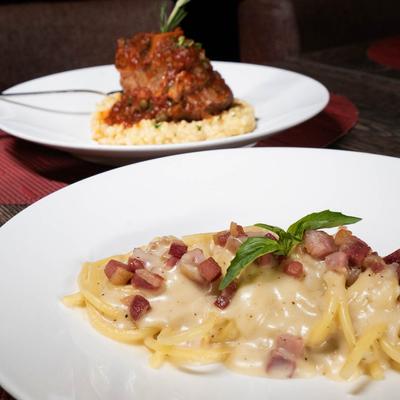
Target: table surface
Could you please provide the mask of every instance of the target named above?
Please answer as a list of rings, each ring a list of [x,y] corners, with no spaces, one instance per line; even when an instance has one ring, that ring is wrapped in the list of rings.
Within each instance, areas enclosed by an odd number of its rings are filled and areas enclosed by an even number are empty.
[[[324,84],[330,92],[347,96],[358,108],[360,112],[358,123],[348,134],[329,146],[330,148],[379,154],[400,157],[400,72],[378,65],[367,59],[366,54],[368,43],[362,43],[338,48],[328,49],[322,51],[304,54],[299,57],[287,59],[283,62],[275,63],[274,66],[299,72],[312,77]],[[22,205],[2,204],[0,208],[0,226],[28,205]],[[12,400],[13,398],[0,388],[0,400]]]

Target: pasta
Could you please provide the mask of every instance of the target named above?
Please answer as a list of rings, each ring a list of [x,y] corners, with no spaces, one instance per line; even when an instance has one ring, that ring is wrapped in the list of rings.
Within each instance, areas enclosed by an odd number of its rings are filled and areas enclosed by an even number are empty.
[[[83,264],[78,280],[79,291],[63,298],[64,305],[71,307],[85,307],[91,325],[102,334],[117,341],[146,346],[150,353],[150,365],[158,369],[166,361],[176,365],[222,363],[237,372],[275,377],[306,377],[321,374],[331,378],[347,380],[365,374],[374,379],[382,379],[386,370],[400,366],[400,307],[397,299],[400,294],[397,271],[398,263],[387,263],[368,248],[360,265],[351,264],[352,253],[346,253],[346,240],[360,240],[343,228],[334,236],[323,233],[333,247],[328,255],[318,256],[306,232],[302,243],[295,245],[286,258],[272,253],[256,257],[222,290],[221,277],[229,275],[227,270],[241,254],[238,250],[250,238],[270,237],[269,241],[278,240],[263,228],[253,226],[246,228],[232,223],[230,229],[222,232],[191,235],[180,239],[170,236],[156,238],[147,245],[135,249],[129,253]],[[338,260],[346,260],[344,270]],[[372,264],[371,259],[381,264]],[[357,268],[356,279],[352,278]]]

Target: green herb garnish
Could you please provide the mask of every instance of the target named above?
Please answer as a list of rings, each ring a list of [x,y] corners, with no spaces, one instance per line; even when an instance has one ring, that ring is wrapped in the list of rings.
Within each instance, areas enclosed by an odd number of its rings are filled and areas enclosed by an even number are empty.
[[[178,39],[177,45],[180,47],[184,45],[185,41],[185,37],[183,36],[179,36]]]
[[[155,122],[154,124],[154,128],[159,129],[162,124],[162,122]]]
[[[296,245],[302,241],[305,231],[318,229],[329,228],[356,223],[361,220],[361,218],[344,215],[338,212],[327,210],[323,211],[310,214],[293,223],[286,231],[279,227],[260,223],[254,225],[268,230],[278,235],[280,237],[276,240],[265,237],[255,237],[249,238],[240,246],[225,275],[219,286],[220,291],[226,288],[245,268],[259,257],[266,254],[271,253],[279,255],[287,256]]]
[[[165,2],[161,7],[160,20],[160,31],[163,33],[171,31],[177,27],[186,16],[187,12],[184,10],[184,6],[191,0],[178,0],[175,5],[169,17],[167,17],[166,8],[167,6]]]

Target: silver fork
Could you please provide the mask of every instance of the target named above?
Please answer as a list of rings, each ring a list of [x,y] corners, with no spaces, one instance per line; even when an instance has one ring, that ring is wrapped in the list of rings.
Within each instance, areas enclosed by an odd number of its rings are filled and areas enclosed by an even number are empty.
[[[106,92],[90,89],[62,89],[58,90],[35,91],[23,92],[0,93],[0,100],[21,106],[43,111],[65,114],[83,115],[90,114],[90,112],[81,112],[69,111],[55,110],[44,107],[27,104],[12,100],[10,98],[21,96],[42,95],[62,94],[81,93],[85,93],[94,94],[102,96],[107,96],[116,93],[121,92],[121,90],[117,90]]]

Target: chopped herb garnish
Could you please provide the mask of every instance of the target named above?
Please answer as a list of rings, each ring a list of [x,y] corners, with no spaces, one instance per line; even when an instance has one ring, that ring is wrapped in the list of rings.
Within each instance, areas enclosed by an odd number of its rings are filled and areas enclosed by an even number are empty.
[[[185,37],[183,36],[179,36],[178,38],[177,45],[180,47],[184,45],[185,41]]]
[[[162,123],[163,122],[156,122],[155,121],[154,126],[156,129],[160,128],[160,127]]]
[[[196,48],[201,49],[202,47],[202,43],[198,42],[197,41],[194,45]]]
[[[202,126],[200,125],[196,125],[198,131],[202,130]]]
[[[338,212],[333,212],[329,210],[325,210],[320,212],[310,214],[297,221],[289,227],[287,231],[281,228],[275,226],[259,223],[254,225],[273,232],[279,236],[278,241],[267,237],[250,237],[240,246],[226,273],[219,286],[220,291],[226,288],[245,268],[259,257],[266,254],[271,253],[279,255],[287,256],[296,245],[302,241],[305,231],[318,229],[329,228],[356,223],[362,219],[344,215]]]

